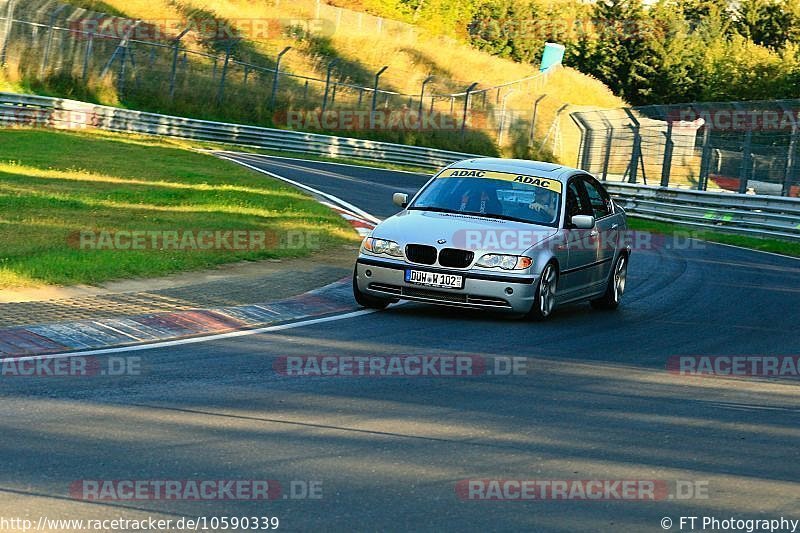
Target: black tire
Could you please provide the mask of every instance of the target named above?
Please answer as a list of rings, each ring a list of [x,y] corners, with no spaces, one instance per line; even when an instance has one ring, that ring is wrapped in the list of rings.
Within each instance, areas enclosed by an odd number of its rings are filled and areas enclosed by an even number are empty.
[[[626,253],[621,253],[614,264],[607,283],[607,287],[603,296],[590,302],[591,306],[595,309],[602,310],[614,310],[618,308],[625,288],[627,275],[628,257]]]
[[[386,308],[392,301],[388,299],[378,298],[365,294],[358,288],[356,272],[354,270],[353,279],[353,292],[356,302],[361,306],[367,308],[381,310]]]
[[[557,265],[553,262],[549,262],[543,270],[536,288],[536,296],[531,309],[527,314],[527,318],[534,321],[544,321],[550,316],[555,308],[555,295],[557,290],[558,276],[558,270]]]

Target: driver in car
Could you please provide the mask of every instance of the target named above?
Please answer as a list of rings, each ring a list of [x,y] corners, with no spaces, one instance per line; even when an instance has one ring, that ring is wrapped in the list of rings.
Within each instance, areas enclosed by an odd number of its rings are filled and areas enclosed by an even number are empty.
[[[502,206],[497,195],[497,186],[491,183],[475,180],[462,194],[458,209],[459,211],[468,213],[493,214],[497,215],[502,214]]]
[[[534,196],[532,200],[528,205],[528,208],[535,212],[538,218],[544,221],[551,221],[555,218],[556,212],[556,208],[554,205],[555,196],[549,191],[544,191],[538,192],[534,190]]]

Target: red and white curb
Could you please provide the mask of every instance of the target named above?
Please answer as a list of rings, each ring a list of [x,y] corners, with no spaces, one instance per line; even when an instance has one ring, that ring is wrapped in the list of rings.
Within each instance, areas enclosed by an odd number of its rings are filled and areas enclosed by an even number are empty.
[[[100,353],[146,349],[264,332],[283,327],[271,325],[296,319],[298,325],[331,320],[336,317],[321,319],[313,318],[337,313],[343,319],[373,312],[369,310],[357,311],[358,306],[353,303],[349,278],[291,299],[264,304],[142,315],[138,316],[33,326],[0,331],[0,358],[23,358],[54,357],[64,353],[80,350],[77,354]],[[350,224],[362,238],[369,234],[380,220],[357,207],[334,196],[231,158],[219,155],[219,157],[283,181],[312,193],[320,203],[335,211]]]

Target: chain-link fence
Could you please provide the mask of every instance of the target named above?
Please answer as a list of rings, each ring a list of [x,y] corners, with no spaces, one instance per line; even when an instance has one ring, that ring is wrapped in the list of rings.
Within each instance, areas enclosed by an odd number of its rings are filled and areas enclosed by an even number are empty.
[[[368,130],[414,130],[431,132],[430,137],[461,139],[438,146],[478,152],[511,142],[515,131],[527,130],[528,110],[522,113],[506,107],[506,96],[543,88],[544,75],[537,74],[492,87],[469,84],[456,93],[437,93],[431,87],[459,87],[458,81],[427,78],[421,81],[418,92],[406,93],[381,87],[382,70],[373,72],[358,63],[319,52],[306,57],[316,75],[296,75],[281,64],[290,47],[270,57],[252,42],[269,37],[278,42],[292,42],[292,38],[314,35],[329,35],[343,27],[345,31],[371,34],[390,33],[414,38],[414,26],[328,5],[316,0],[273,0],[281,9],[279,19],[224,20],[210,12],[187,11],[181,20],[133,20],[60,4],[54,0],[0,0],[0,63],[24,80],[42,85],[46,92],[58,92],[81,100],[119,103],[129,107],[188,116],[328,132],[342,131],[346,134],[396,140]],[[526,139],[527,135],[518,134],[513,142]]]
[[[674,187],[800,197],[800,100],[777,101],[706,103],[641,107],[625,109],[571,113],[571,117],[582,131],[582,136],[577,165],[598,175],[603,179]]]

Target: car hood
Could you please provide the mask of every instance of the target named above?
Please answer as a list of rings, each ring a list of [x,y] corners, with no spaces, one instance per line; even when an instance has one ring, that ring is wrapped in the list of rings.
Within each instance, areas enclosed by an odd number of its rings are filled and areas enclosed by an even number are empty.
[[[439,249],[446,248],[465,249],[483,253],[522,254],[533,246],[557,233],[556,228],[521,222],[500,220],[469,215],[429,212],[418,210],[407,210],[385,220],[373,230],[373,237],[395,241],[403,247],[410,243],[431,245]]]

